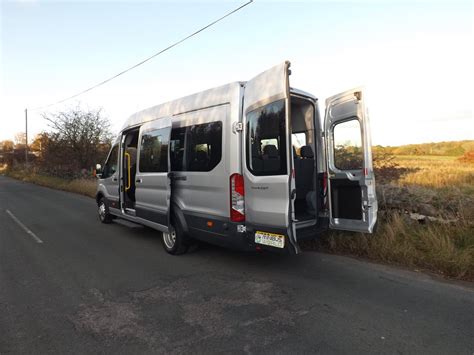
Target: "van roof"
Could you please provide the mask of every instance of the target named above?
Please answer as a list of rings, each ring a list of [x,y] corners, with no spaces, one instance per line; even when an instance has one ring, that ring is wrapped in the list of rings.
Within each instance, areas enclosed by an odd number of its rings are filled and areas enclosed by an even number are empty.
[[[240,91],[246,82],[233,82],[228,84],[196,93],[145,109],[131,115],[125,122],[121,130],[122,131],[131,127],[156,119],[176,115],[195,110],[227,103],[240,98]],[[297,94],[309,97],[317,101],[317,98],[311,94],[299,89],[290,88],[291,92]]]
[[[164,117],[167,117],[195,110],[218,105],[230,102],[234,99],[240,99],[240,91],[245,82],[234,82],[225,85],[213,88],[187,96],[154,106],[132,114],[126,121],[122,128],[122,130],[132,127],[145,122]]]

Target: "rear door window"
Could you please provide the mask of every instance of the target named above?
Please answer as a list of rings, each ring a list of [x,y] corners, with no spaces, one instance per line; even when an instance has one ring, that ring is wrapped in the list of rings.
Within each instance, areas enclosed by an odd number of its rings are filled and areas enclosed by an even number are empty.
[[[285,106],[285,100],[279,100],[252,111],[247,114],[247,127],[246,144],[247,146],[246,153],[247,166],[253,175],[261,176],[268,175],[287,175],[286,148]]]
[[[333,131],[334,153],[334,164],[337,169],[344,170],[362,170],[364,163],[364,155],[362,147],[361,127],[359,122],[356,118],[352,120],[345,121],[335,125]]]

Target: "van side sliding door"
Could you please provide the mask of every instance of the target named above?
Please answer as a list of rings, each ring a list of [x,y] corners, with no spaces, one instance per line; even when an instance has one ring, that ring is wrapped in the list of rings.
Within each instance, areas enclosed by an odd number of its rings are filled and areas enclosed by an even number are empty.
[[[362,89],[358,88],[332,96],[326,100],[325,127],[330,218],[330,228],[334,229],[372,233],[377,219],[377,202],[375,188],[375,184],[372,161],[369,119],[366,108]]]
[[[136,217],[138,217],[156,223],[158,228],[163,231],[168,231],[171,191],[170,181],[168,172],[170,167],[169,154],[169,145],[171,130],[171,118],[163,118],[143,124],[140,128],[139,139],[139,146],[137,164],[135,202]]]
[[[262,73],[246,82],[244,90],[243,109],[244,126],[243,135],[243,153],[242,158],[245,195],[245,222],[247,230],[257,244],[278,248],[285,248],[294,252],[298,252],[298,247],[295,240],[291,215],[290,189],[293,183],[291,169],[289,113],[289,62],[285,62]]]

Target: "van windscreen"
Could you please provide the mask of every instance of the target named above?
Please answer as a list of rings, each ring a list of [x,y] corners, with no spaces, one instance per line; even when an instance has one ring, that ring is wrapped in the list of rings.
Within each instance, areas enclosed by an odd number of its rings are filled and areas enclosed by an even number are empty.
[[[247,114],[246,156],[247,166],[253,175],[261,176],[268,175],[287,175],[286,148],[285,111],[285,100],[279,100],[252,111]]]

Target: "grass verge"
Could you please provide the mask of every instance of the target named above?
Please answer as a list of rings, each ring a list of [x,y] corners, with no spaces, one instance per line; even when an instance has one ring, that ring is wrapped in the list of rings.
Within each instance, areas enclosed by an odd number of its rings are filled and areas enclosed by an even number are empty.
[[[407,215],[396,212],[381,212],[379,216],[379,227],[375,234],[370,235],[354,233],[331,232],[316,241],[307,242],[303,245],[304,249],[318,250],[338,254],[358,256],[369,260],[408,267],[414,269],[428,270],[450,278],[474,281],[474,224],[462,220],[455,223],[434,223],[422,224],[410,219]]]
[[[2,172],[7,176],[23,181],[32,183],[43,186],[65,191],[73,192],[94,198],[96,190],[96,179],[79,179],[69,180],[57,177],[50,176],[32,172],[25,170],[10,170],[6,169]]]

